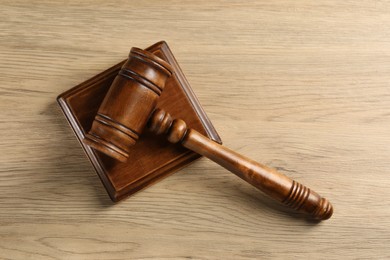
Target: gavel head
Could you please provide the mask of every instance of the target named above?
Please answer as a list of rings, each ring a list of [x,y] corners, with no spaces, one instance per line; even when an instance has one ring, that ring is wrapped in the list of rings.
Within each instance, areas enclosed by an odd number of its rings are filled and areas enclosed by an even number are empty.
[[[172,69],[169,63],[166,62],[150,52],[136,48],[132,48],[128,59],[123,66],[114,80],[99,109],[89,132],[85,137],[83,142],[97,150],[123,162],[127,160],[130,147],[135,144],[143,130],[151,114],[155,108],[157,101],[163,90],[166,80],[172,75]]]

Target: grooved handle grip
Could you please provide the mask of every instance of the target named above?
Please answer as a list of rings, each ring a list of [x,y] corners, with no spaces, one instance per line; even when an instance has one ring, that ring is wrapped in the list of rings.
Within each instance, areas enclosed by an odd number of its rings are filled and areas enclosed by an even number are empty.
[[[294,180],[292,180],[291,188],[288,195],[282,202],[286,205],[298,211],[303,210],[311,214],[314,219],[324,220],[330,218],[333,213],[333,208],[329,201],[325,198],[322,198],[316,193],[305,186],[299,183]]]
[[[152,115],[148,124],[150,130],[157,134],[167,134],[168,140],[173,143],[180,143],[185,147],[195,152],[205,156],[227,169],[254,186],[273,198],[296,210],[302,211],[311,215],[314,219],[323,220],[330,218],[333,212],[333,208],[329,201],[303,185],[272,169],[248,158],[214,142],[193,129],[188,129],[185,122],[179,119],[172,120],[171,116],[163,110],[157,109]]]

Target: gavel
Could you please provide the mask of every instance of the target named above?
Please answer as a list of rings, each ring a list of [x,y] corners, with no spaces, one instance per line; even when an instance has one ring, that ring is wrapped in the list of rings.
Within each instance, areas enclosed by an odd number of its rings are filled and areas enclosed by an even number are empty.
[[[89,133],[85,136],[84,143],[101,152],[122,162],[126,162],[129,156],[129,148],[134,145],[145,128],[158,135],[166,135],[169,142],[174,143],[179,143],[186,148],[191,150],[212,160],[271,197],[296,210],[307,213],[316,220],[325,220],[331,217],[333,208],[329,201],[305,186],[270,168],[225,147],[211,140],[195,130],[188,127],[182,119],[173,119],[169,113],[156,107],[157,101],[163,90],[167,79],[172,75],[172,68],[169,63],[149,52],[138,48],[132,48],[128,58],[115,78],[96,115]]]

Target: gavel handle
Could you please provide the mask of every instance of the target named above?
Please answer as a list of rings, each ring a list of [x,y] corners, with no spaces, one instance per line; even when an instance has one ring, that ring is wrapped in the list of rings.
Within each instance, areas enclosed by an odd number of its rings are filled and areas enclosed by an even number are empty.
[[[160,109],[156,109],[152,115],[148,122],[148,126],[151,131],[156,134],[166,134],[170,142],[175,143],[180,143],[185,147],[208,158],[217,163],[268,195],[294,209],[310,214],[314,219],[323,220],[330,218],[333,212],[333,208],[329,201],[303,185],[272,169],[235,152],[211,140],[193,129],[188,129],[185,122],[180,119],[172,120],[170,114]]]

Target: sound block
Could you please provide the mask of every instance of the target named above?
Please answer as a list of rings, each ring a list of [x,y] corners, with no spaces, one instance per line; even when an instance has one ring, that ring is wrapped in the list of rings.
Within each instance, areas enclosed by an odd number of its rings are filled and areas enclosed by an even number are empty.
[[[82,140],[91,127],[94,118],[112,82],[118,73],[125,60],[116,65],[58,96],[57,100],[63,112],[75,134],[112,200],[116,202],[156,182],[182,168],[201,156],[176,144],[171,144],[162,136],[156,136],[144,131],[138,141],[132,148],[128,161],[124,164],[83,144]],[[221,143],[221,139],[202,108],[173,55],[166,42],[159,42],[146,49],[163,59],[172,65],[174,73],[167,81],[157,106],[169,112],[173,117],[185,120],[188,126],[195,129],[216,142]]]

